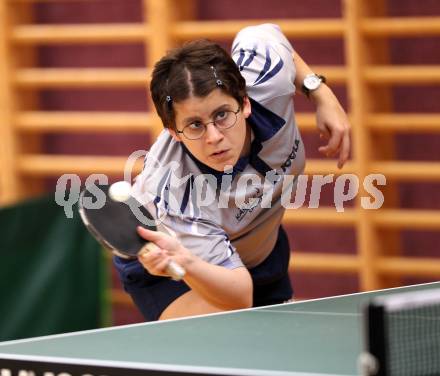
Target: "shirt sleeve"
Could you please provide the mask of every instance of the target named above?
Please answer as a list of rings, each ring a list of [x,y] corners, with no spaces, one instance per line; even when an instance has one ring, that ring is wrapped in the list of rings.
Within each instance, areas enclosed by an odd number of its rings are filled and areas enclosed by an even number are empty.
[[[184,247],[191,251],[192,253],[208,263],[225,267],[229,269],[233,269],[244,266],[236,250],[230,242],[229,238],[221,227],[210,221],[199,218],[192,218],[180,215],[175,215],[168,213],[162,217],[160,225],[158,226],[159,230],[166,232],[175,237],[182,243]]]
[[[190,179],[183,185],[174,186],[171,182],[172,174],[168,168],[158,168],[154,169],[150,166],[152,158],[151,152],[145,162],[146,166],[133,184],[132,193],[145,207],[155,219],[158,230],[165,232],[177,238],[188,250],[208,263],[225,267],[229,269],[233,269],[244,266],[235,248],[231,243],[227,234],[219,225],[208,219],[210,215],[204,215],[191,201],[190,199],[183,209],[182,204],[185,200],[185,188],[190,183]]]
[[[272,24],[262,24],[260,25],[247,27],[241,30],[235,37],[232,48],[232,57],[236,63],[246,81],[248,95],[259,102],[263,104],[274,98],[285,97],[291,97],[295,91],[294,81],[296,72],[293,60],[294,49],[282,32],[278,25]]]

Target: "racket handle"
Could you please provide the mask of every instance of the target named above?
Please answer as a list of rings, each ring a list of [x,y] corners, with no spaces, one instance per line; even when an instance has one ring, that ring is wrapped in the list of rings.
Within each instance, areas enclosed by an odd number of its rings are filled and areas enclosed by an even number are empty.
[[[171,275],[172,279],[176,281],[179,281],[183,279],[186,273],[186,270],[180,265],[174,261],[171,260],[167,266],[166,272],[170,275]]]
[[[182,280],[186,273],[186,271],[182,266],[175,262],[176,261],[171,260],[168,264],[166,270],[167,274],[169,274],[173,280],[178,281]],[[148,243],[142,247],[142,249],[139,253],[145,252],[145,251],[149,252],[158,249],[158,248],[154,243],[150,242]]]

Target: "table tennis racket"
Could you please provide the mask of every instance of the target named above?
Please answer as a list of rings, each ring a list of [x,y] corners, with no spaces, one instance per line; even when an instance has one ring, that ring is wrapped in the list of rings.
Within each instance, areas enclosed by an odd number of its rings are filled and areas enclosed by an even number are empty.
[[[79,199],[79,212],[83,222],[89,231],[103,246],[111,251],[117,256],[128,259],[136,259],[141,253],[152,251],[158,248],[154,243],[144,240],[136,231],[137,226],[143,226],[153,231],[157,231],[155,224],[154,219],[145,207],[129,194],[122,200],[114,200],[109,193],[111,186],[107,185],[92,185],[84,189],[81,193]],[[171,260],[167,267],[167,272],[174,280],[179,281],[185,276],[185,269],[175,262]],[[99,189],[105,196],[105,201],[104,206],[97,209],[92,207],[97,204]]]

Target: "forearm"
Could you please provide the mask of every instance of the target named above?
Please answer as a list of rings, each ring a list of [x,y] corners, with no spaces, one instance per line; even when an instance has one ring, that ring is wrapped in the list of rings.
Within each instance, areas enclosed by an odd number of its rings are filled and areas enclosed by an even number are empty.
[[[210,264],[197,257],[193,257],[190,262],[187,262],[185,266],[187,272],[184,281],[194,290],[210,303],[223,309],[232,309],[247,308],[252,306],[252,281],[248,271],[244,267],[231,270],[223,267]]]
[[[346,113],[331,89],[325,83],[321,83],[315,90],[309,91],[309,99],[316,105],[316,114],[317,126],[321,138],[327,140],[327,145],[320,146],[318,150],[324,155],[328,157],[333,157],[339,154],[338,168],[342,168],[349,157],[350,147],[350,135],[349,131],[350,127]],[[308,65],[304,61],[301,56],[296,53],[293,58],[296,69],[295,84],[296,87],[302,89],[304,78],[309,74],[314,73]]]
[[[184,281],[194,290],[208,302],[221,309],[231,309],[246,308],[252,306],[252,281],[248,271],[245,267],[238,268],[230,270],[220,266],[209,264],[193,254],[186,248],[175,238],[161,232],[148,230],[142,227],[138,227],[138,234],[146,240],[156,243],[157,248],[148,252],[142,252],[139,256],[139,260],[146,270],[153,275],[167,275],[166,270],[170,260],[174,260],[178,264],[182,266],[186,271]]]
[[[297,89],[301,90],[303,83],[305,77],[309,74],[315,73],[301,57],[296,51],[293,58],[296,70],[296,74],[294,83]],[[319,105],[320,103],[329,99],[336,100],[336,98],[331,89],[327,85],[323,83],[318,89],[311,92],[309,97],[315,105]]]

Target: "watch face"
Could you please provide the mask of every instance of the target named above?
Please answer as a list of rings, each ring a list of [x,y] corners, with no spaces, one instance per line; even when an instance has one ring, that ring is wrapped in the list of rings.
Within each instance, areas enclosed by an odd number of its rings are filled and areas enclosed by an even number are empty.
[[[321,79],[318,76],[314,75],[308,75],[310,76],[306,76],[304,80],[304,85],[307,89],[311,91],[315,90],[319,87],[321,83]]]

